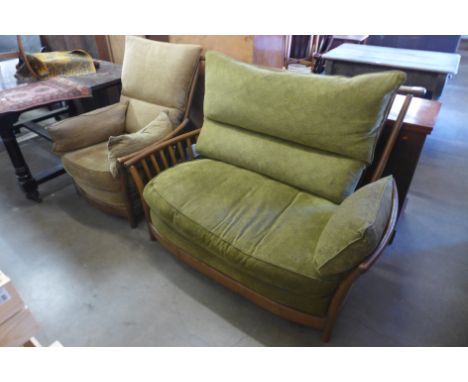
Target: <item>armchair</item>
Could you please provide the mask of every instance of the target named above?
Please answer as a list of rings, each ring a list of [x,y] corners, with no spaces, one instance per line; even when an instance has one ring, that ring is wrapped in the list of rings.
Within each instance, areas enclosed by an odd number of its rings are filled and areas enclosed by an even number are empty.
[[[197,79],[201,48],[195,45],[162,43],[127,35],[122,74],[122,91],[119,103],[70,118],[50,126],[48,130],[54,142],[54,151],[61,157],[65,170],[73,179],[79,193],[100,209],[113,214],[126,217],[133,228],[136,224],[136,214],[140,211],[139,199],[125,171],[121,166],[122,158],[128,158],[140,150],[146,139],[148,145],[154,143],[154,139],[164,140],[175,136],[183,131],[188,125],[190,108]],[[119,156],[114,164],[115,153],[109,153],[110,146],[121,145],[125,140],[120,135],[126,138],[137,135],[130,147],[130,152],[123,153],[121,148],[116,152]],[[151,128],[151,134],[139,134]]]
[[[151,238],[158,241],[173,254],[211,278],[275,314],[298,323],[322,330],[324,342],[329,340],[340,307],[354,281],[372,266],[390,242],[397,219],[398,203],[396,185],[391,177],[380,178],[411,99],[407,98],[381,156],[374,158],[374,150],[395,93],[405,78],[404,73],[396,71],[359,76],[352,78],[273,72],[237,62],[217,53],[207,52],[206,61],[204,123],[201,129],[184,134],[148,148],[125,162],[140,194]],[[355,190],[365,176],[365,168],[371,168],[370,182]]]

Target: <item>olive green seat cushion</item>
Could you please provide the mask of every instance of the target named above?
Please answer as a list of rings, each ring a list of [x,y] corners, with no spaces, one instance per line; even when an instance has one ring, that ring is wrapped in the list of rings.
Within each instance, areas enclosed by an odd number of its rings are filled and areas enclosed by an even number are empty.
[[[144,198],[151,210],[152,223],[163,236],[176,244],[187,243],[181,247],[206,263],[250,288],[274,300],[314,314],[324,315],[330,297],[336,288],[337,278],[320,275],[313,260],[315,247],[321,231],[336,208],[335,204],[322,198],[311,195],[253,172],[214,160],[204,159],[185,163],[165,171],[148,183],[144,191]],[[195,254],[193,248],[200,248]]]

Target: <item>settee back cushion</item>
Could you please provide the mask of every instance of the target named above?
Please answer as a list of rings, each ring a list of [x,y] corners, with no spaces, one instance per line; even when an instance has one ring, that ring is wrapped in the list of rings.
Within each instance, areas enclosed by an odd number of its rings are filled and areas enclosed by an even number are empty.
[[[187,44],[173,44],[153,41],[133,36],[127,36],[122,71],[122,98],[129,102],[128,117],[126,123],[126,130],[131,133],[137,131],[145,126],[163,110],[168,112],[172,123],[177,124],[183,115],[194,73],[198,64],[201,50],[200,46]]]
[[[206,67],[204,113],[205,120],[197,146],[198,151],[204,156],[234,164],[260,173],[338,203],[353,191],[365,166],[372,161],[376,141],[395,90],[405,81],[404,72],[394,71],[362,75],[351,78],[334,76],[304,75],[263,69],[236,61],[216,52],[208,52],[206,56]]]

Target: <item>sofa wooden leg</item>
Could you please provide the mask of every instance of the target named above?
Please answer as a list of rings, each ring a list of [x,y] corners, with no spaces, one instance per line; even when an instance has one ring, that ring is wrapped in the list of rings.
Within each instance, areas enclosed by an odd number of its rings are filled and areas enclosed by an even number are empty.
[[[157,239],[152,230],[150,226],[150,224],[148,221],[147,223],[149,236],[151,241],[157,241]]]
[[[336,314],[332,317],[328,317],[327,321],[326,322],[325,327],[322,332],[321,339],[323,342],[327,343],[330,341],[332,333],[336,319],[337,315]]]
[[[127,220],[129,224],[132,229],[136,228],[138,224],[137,220],[133,211],[131,208],[127,208]]]

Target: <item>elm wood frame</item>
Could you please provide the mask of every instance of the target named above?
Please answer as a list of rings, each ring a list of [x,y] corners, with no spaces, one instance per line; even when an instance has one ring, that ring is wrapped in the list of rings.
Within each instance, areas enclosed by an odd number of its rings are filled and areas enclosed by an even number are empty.
[[[122,164],[129,171],[139,192],[151,240],[157,240],[170,252],[202,273],[274,314],[294,322],[317,329],[322,330],[322,339],[325,343],[330,340],[333,328],[340,308],[352,285],[363,273],[367,272],[382,254],[385,248],[391,243],[398,215],[398,191],[395,183],[393,180],[393,190],[391,214],[382,237],[375,250],[358,265],[347,273],[340,282],[331,299],[326,316],[315,316],[276,302],[243,285],[235,280],[211,267],[175,245],[160,234],[152,223],[149,208],[143,197],[143,191],[146,183],[161,172],[180,163],[195,159],[195,154],[192,146],[196,141],[201,129],[198,129],[147,148]],[[411,100],[411,96],[407,96],[395,123],[390,137],[385,144],[385,150],[377,160],[377,164],[371,174],[371,179],[375,180],[380,177],[395,143]]]
[[[124,209],[116,207],[110,204],[100,201],[94,199],[89,195],[75,183],[78,192],[82,196],[92,205],[104,212],[125,218],[128,220],[129,225],[134,229],[137,225],[137,215],[129,188],[129,183],[131,180],[123,163],[134,156],[138,156],[147,149],[143,149],[139,151],[117,159],[117,164],[119,173],[120,189],[124,197]],[[169,134],[156,144],[163,142],[172,138],[182,133],[189,126],[190,122],[189,116],[196,86],[199,75],[200,65],[200,59],[192,77],[182,122]]]

